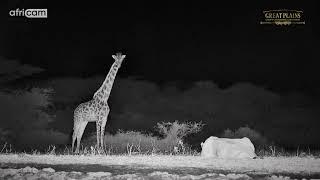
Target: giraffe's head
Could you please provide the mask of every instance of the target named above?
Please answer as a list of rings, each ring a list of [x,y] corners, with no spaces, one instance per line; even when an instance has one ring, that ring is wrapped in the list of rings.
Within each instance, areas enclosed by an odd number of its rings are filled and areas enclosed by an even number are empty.
[[[123,55],[121,54],[123,53],[120,52],[116,53],[116,55],[112,55],[112,56],[117,64],[120,65],[121,65],[122,62],[126,56],[127,55]]]

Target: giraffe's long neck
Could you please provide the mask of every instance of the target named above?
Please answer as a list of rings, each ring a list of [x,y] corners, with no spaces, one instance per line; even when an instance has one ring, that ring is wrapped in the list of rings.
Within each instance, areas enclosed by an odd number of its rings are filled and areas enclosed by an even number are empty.
[[[108,99],[114,82],[117,72],[120,67],[120,65],[115,62],[114,62],[110,69],[108,74],[105,79],[102,85],[95,93],[93,97],[95,99],[97,99],[104,102],[107,102]]]

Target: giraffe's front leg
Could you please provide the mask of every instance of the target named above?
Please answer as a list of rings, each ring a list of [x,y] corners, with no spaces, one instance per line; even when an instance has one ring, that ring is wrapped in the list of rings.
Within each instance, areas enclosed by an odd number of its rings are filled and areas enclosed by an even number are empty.
[[[107,120],[107,116],[103,118],[101,126],[101,146],[104,151],[104,138],[105,128]]]
[[[96,122],[97,137],[97,145],[96,145],[99,150],[100,144],[100,138],[101,126],[101,122],[98,118]]]

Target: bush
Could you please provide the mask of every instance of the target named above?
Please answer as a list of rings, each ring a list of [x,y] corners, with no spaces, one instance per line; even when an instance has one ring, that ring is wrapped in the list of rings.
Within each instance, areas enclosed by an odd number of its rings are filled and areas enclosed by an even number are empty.
[[[264,137],[258,132],[254,130],[249,128],[250,127],[241,127],[234,131],[227,129],[223,132],[221,136],[227,138],[241,138],[246,137],[250,139],[256,148],[264,148],[268,146],[268,142],[266,138]]]
[[[52,98],[53,90],[50,88],[33,88],[29,90],[19,90],[13,91],[8,92],[0,91],[0,112],[1,116],[0,121],[0,134],[1,136],[0,141],[3,142],[4,141],[13,144],[17,145],[23,138],[23,141],[30,141],[34,142],[34,139],[26,139],[23,132],[27,132],[31,133],[35,131],[43,131],[47,130],[50,122],[53,122],[54,116],[47,111],[52,104]]]
[[[173,122],[163,123],[158,123],[156,127],[157,131],[163,135],[162,139],[148,134],[144,134],[140,132],[134,131],[125,131],[120,130],[114,135],[106,134],[104,139],[105,149],[106,154],[154,154],[154,153],[161,154],[193,154],[192,150],[188,147],[183,144],[183,138],[187,135],[193,133],[199,132],[204,124],[200,123],[180,123],[177,121]],[[96,133],[94,133],[82,142],[85,148],[91,147],[95,147],[96,143]]]
[[[204,125],[202,122],[188,122],[180,123],[177,121],[173,121],[175,122],[165,122],[157,123],[156,129],[162,136],[163,134],[163,139],[161,139],[161,143],[159,143],[159,147],[160,151],[169,152],[176,151],[186,153],[186,147],[183,142],[185,137],[190,134],[197,133],[201,130]]]
[[[0,144],[7,142],[9,138],[8,137],[10,136],[11,132],[8,130],[6,130],[0,127]]]

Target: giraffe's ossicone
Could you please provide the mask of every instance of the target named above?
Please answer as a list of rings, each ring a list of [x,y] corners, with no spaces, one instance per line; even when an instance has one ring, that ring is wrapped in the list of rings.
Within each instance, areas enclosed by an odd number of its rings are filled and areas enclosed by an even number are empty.
[[[72,152],[74,148],[75,139],[77,142],[76,153],[79,153],[80,143],[81,139],[85,129],[88,122],[96,122],[97,134],[97,147],[103,149],[104,145],[104,135],[105,127],[110,110],[107,101],[109,97],[115,78],[117,72],[120,67],[123,60],[126,57],[120,53],[115,54],[117,55],[112,55],[115,61],[110,69],[108,74],[105,79],[101,87],[94,93],[93,97],[90,101],[82,103],[75,108],[74,113],[74,123],[72,141]]]

